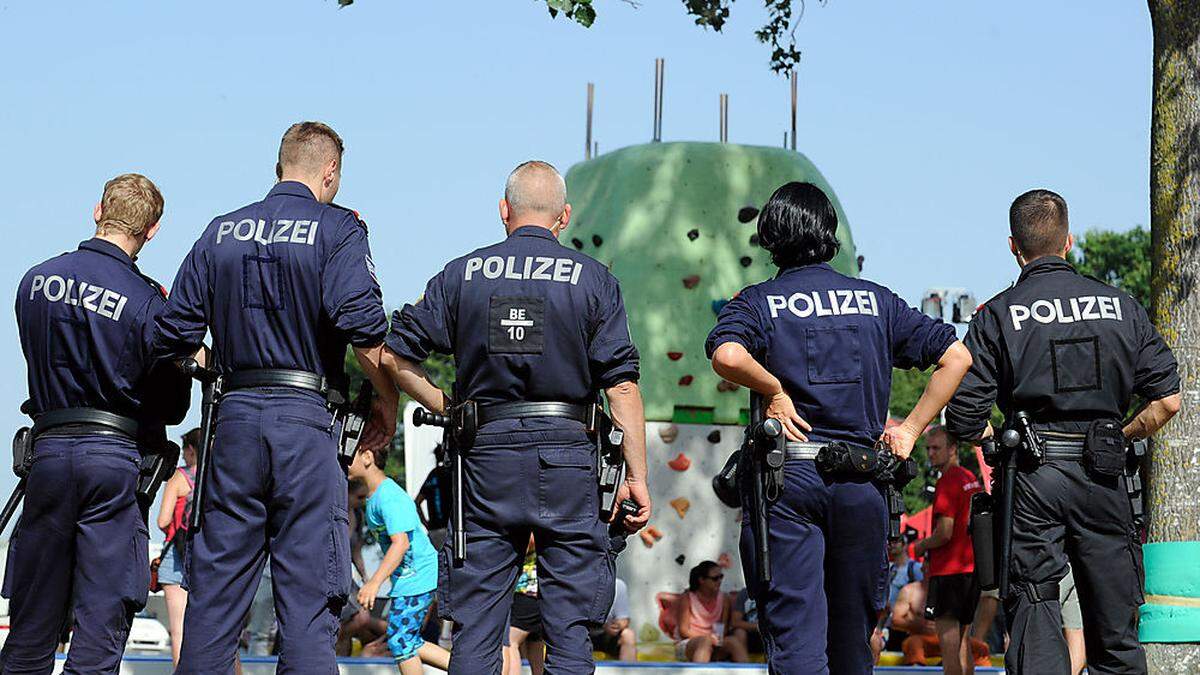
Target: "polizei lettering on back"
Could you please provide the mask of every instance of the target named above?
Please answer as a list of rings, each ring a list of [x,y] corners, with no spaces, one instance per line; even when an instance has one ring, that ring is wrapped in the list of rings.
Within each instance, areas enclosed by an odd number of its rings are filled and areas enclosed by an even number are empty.
[[[790,296],[776,295],[766,295],[769,310],[773,319],[779,316],[780,311],[787,311],[799,318],[849,315],[866,315],[879,316],[877,299],[873,291],[861,289],[859,290],[831,290],[794,293]]]
[[[119,321],[128,298],[118,292],[71,278],[64,278],[58,275],[37,275],[32,278],[29,298],[32,302],[40,292],[49,302],[61,302],[67,305],[80,307],[115,321]]]
[[[239,221],[223,221],[218,226],[216,243],[220,244],[229,236],[238,241],[253,241],[265,245],[284,243],[313,246],[320,221],[279,219],[272,222],[269,226],[265,220],[244,219]]]
[[[1067,324],[1079,321],[1112,320],[1123,321],[1121,304],[1119,296],[1081,296],[1062,299],[1058,298],[1038,300],[1028,305],[1009,305],[1009,311],[1014,330],[1021,331],[1024,323],[1031,319],[1039,323],[1046,324],[1052,323]]]
[[[472,257],[466,261],[464,280],[469,283],[478,272],[488,279],[499,279],[549,281],[577,285],[583,269],[583,264],[568,258],[509,256],[490,256],[485,258],[481,257]]]

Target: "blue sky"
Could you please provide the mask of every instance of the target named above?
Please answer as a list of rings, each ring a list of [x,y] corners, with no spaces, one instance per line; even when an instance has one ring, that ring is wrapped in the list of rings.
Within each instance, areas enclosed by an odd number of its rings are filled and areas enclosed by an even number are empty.
[[[596,137],[602,152],[650,140],[653,58],[666,57],[665,140],[717,140],[719,93],[730,93],[730,140],[737,143],[779,145],[788,122],[788,83],[768,69],[768,50],[751,35],[764,18],[758,2],[738,1],[723,35],[694,27],[678,0],[645,0],[636,9],[618,0],[595,0],[600,16],[592,30],[549,18],[540,0],[481,0],[459,3],[362,0],[340,11],[332,0],[220,1],[188,3],[52,2],[0,4],[0,82],[3,137],[0,288],[14,289],[26,268],[91,236],[91,211],[105,179],[126,171],[143,172],[157,182],[167,199],[161,234],[144,252],[141,269],[169,285],[185,251],[211,217],[261,197],[271,186],[278,138],[290,122],[316,118],[332,123],[348,143],[340,202],[359,210],[371,226],[372,245],[388,307],[412,300],[446,260],[501,236],[495,205],[510,167],[527,158],[544,158],[565,170],[583,157],[585,83],[597,83]],[[809,3],[796,35],[801,46],[799,147],[826,174],[845,207],[868,277],[891,286],[914,304],[929,286],[966,286],[983,300],[1011,282],[1016,269],[1005,247],[1007,206],[1015,195],[1034,186],[1059,190],[1070,202],[1073,230],[1147,224],[1151,37],[1145,4],[1122,2],[879,2],[834,0]],[[15,429],[26,376],[13,319],[0,333],[0,368],[9,382],[0,392],[0,421]]]

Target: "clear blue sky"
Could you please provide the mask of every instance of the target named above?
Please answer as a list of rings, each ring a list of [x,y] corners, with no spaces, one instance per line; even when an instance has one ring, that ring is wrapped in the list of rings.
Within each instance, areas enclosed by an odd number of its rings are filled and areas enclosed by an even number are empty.
[[[508,169],[526,158],[545,158],[565,170],[583,157],[585,83],[597,83],[596,135],[602,152],[650,140],[653,59],[666,57],[665,140],[717,140],[719,92],[731,94],[730,141],[778,146],[787,125],[788,83],[768,70],[768,50],[751,36],[764,17],[757,2],[738,1],[723,35],[694,27],[678,0],[644,0],[637,10],[618,0],[595,0],[601,16],[591,30],[548,17],[541,0],[483,0],[457,3],[362,0],[340,11],[332,0],[157,2],[8,2],[0,4],[1,182],[6,207],[1,215],[0,288],[14,289],[25,269],[91,235],[91,211],[105,179],[125,171],[143,172],[159,184],[167,201],[161,234],[144,252],[141,269],[169,285],[182,256],[211,217],[261,197],[271,187],[278,138],[289,123],[303,119],[327,120],[344,136],[348,146],[340,202],[358,209],[370,224],[373,250],[389,308],[413,299],[446,260],[501,235],[494,207]],[[797,34],[803,52],[799,146],[832,182],[847,212],[868,277],[891,286],[914,304],[929,285],[967,286],[982,300],[1008,285],[1016,269],[1005,247],[1007,205],[1016,194],[1035,186],[1053,187],[1068,199],[1075,231],[1147,224],[1151,37],[1146,6],[1135,2],[877,2],[834,0],[826,5],[811,0]],[[25,371],[13,319],[0,334],[0,422],[7,431],[24,421],[16,410],[25,395]],[[8,491],[12,478],[2,470],[0,489]]]

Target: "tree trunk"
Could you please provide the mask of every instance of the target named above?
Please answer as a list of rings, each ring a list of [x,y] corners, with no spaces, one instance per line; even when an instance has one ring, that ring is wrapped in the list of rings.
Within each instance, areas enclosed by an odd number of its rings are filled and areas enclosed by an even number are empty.
[[[1200,303],[1196,286],[1200,278],[1200,253],[1197,249],[1200,218],[1200,40],[1200,0],[1148,0],[1153,29],[1153,100],[1150,177],[1153,254],[1153,320],[1179,361],[1183,401],[1181,413],[1158,434],[1151,456],[1149,479],[1149,540],[1153,542],[1200,541],[1200,318]],[[1151,673],[1200,672],[1200,644],[1147,644],[1147,652]]]

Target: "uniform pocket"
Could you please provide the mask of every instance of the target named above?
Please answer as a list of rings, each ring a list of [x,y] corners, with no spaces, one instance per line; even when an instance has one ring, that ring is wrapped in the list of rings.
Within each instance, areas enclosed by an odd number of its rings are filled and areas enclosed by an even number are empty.
[[[330,529],[327,539],[326,597],[338,611],[348,600],[351,585],[349,533],[349,521],[347,509],[344,505],[331,506]]]
[[[150,581],[150,568],[148,542],[149,534],[146,524],[142,523],[139,518],[129,544],[130,549],[126,563],[125,587],[121,589],[122,597],[130,616],[144,608],[148,598]]]
[[[279,258],[271,255],[243,255],[243,309],[258,309],[270,311],[285,310],[283,299],[286,295],[285,282],[282,263]]]
[[[12,591],[17,568],[16,562],[19,558],[18,551],[21,545],[21,528],[19,522],[9,542],[7,551],[5,571],[2,588],[0,588],[0,596],[8,599],[12,599]]]
[[[1135,571],[1134,578],[1136,585],[1134,592],[1134,596],[1139,606],[1145,602],[1145,572],[1142,551],[1138,533],[1136,531],[1130,534],[1129,549],[1134,571]]]
[[[592,603],[587,616],[588,621],[594,624],[603,624],[607,618],[614,600],[615,592],[615,562],[619,553],[624,550],[626,543],[626,537],[619,535],[615,536],[609,535],[606,539],[606,549],[601,555],[594,577],[597,584]]]
[[[1051,363],[1055,389],[1055,393],[1065,393],[1097,390],[1101,389],[1100,364],[1098,336],[1082,338],[1051,340],[1050,349]]]
[[[595,502],[598,488],[595,459],[590,448],[570,447],[543,447],[538,449],[539,461],[538,489],[539,493],[539,516],[543,518],[575,520],[598,517],[599,512]]]
[[[278,419],[280,423],[295,424],[305,426],[327,433],[331,433],[333,425],[331,419],[321,419],[331,417],[327,414],[323,414],[315,418],[308,418],[292,415],[280,415]]]
[[[813,384],[859,383],[862,379],[862,364],[860,339],[858,326],[843,326],[827,328],[806,328],[807,365],[809,382]],[[830,358],[835,354],[840,358]]]

